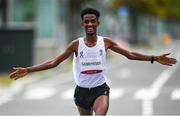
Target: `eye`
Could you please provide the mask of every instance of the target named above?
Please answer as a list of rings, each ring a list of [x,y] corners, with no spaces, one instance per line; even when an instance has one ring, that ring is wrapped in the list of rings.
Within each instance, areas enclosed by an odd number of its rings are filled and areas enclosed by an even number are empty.
[[[87,24],[89,23],[89,20],[85,20],[84,23]]]
[[[93,19],[92,18],[91,23],[96,23],[96,21],[97,20]]]

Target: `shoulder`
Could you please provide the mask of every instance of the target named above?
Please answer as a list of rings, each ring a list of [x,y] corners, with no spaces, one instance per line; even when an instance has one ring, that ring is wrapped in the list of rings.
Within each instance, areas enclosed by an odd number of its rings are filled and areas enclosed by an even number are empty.
[[[79,40],[77,39],[73,40],[68,44],[68,49],[72,49],[71,50],[76,52],[78,48],[79,42]]]
[[[105,44],[111,44],[109,45],[114,44],[116,43],[110,38],[108,37],[103,37],[104,39]]]
[[[103,37],[104,39],[104,43],[106,47],[106,49],[110,48],[115,45],[117,44],[110,38],[108,37]]]
[[[74,40],[69,43],[74,46],[78,46],[79,42],[79,40],[77,39]]]
[[[106,42],[111,42],[112,41],[111,38],[107,37],[103,37],[105,43]]]

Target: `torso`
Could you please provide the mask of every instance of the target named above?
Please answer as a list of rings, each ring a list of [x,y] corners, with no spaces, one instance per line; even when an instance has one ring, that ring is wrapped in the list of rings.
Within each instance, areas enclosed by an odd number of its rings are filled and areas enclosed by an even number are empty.
[[[84,39],[86,46],[91,47],[95,46],[97,42],[97,38],[95,42],[88,42],[86,38]],[[75,51],[76,57],[77,55],[77,53],[79,44],[79,40],[78,39],[74,41],[74,45]],[[109,49],[110,44],[107,40],[107,38],[104,38],[104,43],[105,49],[107,52],[108,47]]]
[[[73,63],[73,70],[75,78],[77,85],[81,86],[82,87],[94,87],[103,84],[106,80],[105,70],[106,60],[106,52],[105,47],[104,38],[100,36],[97,37],[99,38],[95,41],[87,42],[85,38],[80,38],[78,39],[78,43],[76,47],[76,56],[74,56]]]

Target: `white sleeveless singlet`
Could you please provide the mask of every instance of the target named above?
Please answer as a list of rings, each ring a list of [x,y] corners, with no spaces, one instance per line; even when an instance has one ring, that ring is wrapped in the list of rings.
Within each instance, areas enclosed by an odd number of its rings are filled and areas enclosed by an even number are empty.
[[[78,38],[79,42],[77,57],[74,52],[73,61],[73,72],[76,84],[81,87],[88,88],[96,87],[105,83],[107,79],[106,76],[105,67],[106,69],[106,53],[104,43],[104,38],[100,36],[97,36],[97,41],[95,46],[91,47],[86,46],[83,37]]]

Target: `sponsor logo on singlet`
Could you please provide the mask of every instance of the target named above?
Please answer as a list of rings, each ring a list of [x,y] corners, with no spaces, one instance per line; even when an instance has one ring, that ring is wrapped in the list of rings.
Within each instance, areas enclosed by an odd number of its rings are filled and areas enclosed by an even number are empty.
[[[97,62],[82,62],[82,65],[85,66],[100,65],[101,65],[101,62],[99,61]]]

